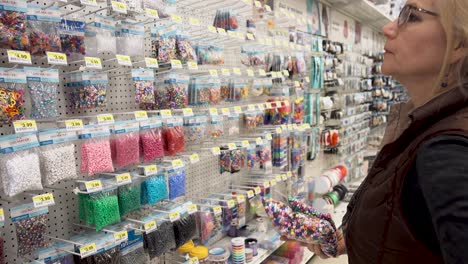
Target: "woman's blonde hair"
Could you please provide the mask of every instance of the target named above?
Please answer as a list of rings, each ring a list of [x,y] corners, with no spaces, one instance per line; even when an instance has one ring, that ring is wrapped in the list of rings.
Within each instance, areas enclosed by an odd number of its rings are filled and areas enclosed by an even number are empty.
[[[440,18],[447,37],[447,49],[445,52],[445,57],[438,80],[436,83],[436,92],[443,92],[440,88],[442,84],[448,73],[449,76],[448,85],[451,87],[464,84],[468,82],[468,54],[466,54],[457,62],[452,64],[450,63],[451,57],[451,53],[456,47],[468,45],[468,0],[437,0],[440,7]]]

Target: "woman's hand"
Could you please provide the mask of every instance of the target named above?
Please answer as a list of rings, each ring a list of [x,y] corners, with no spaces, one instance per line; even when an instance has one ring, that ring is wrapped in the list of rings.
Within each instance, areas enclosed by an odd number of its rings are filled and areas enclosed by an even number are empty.
[[[337,257],[346,253],[346,247],[344,237],[341,229],[339,229],[336,234],[337,236]],[[306,247],[312,252],[316,255],[323,259],[325,259],[329,258],[326,254],[325,255],[321,249],[321,246],[318,244],[301,243],[302,246]],[[290,241],[285,237],[281,237],[281,240],[286,241]]]

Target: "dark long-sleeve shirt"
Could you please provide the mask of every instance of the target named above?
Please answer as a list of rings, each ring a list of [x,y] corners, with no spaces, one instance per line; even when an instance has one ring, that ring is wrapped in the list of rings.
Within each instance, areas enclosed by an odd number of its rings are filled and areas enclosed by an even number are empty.
[[[410,228],[417,239],[423,242],[434,254],[442,255],[446,264],[459,263],[468,263],[468,138],[457,136],[439,136],[423,144],[418,150],[416,160],[413,165],[405,180],[402,195],[402,207]]]

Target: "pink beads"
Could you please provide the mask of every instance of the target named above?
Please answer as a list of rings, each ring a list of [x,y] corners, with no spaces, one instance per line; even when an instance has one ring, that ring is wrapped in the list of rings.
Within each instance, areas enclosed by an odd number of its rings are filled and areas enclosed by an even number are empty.
[[[85,142],[81,145],[81,173],[86,173],[90,176],[98,173],[107,172],[113,172],[114,170],[112,162],[110,143],[106,137],[105,139],[93,140],[89,140]]]
[[[140,138],[140,143],[144,162],[146,163],[162,157],[164,156],[164,150],[162,134],[160,129],[150,129],[141,131]]]
[[[116,168],[121,168],[138,163],[140,158],[139,155],[140,152],[139,147],[139,132],[139,131],[121,134],[117,134],[112,141],[112,158],[116,164]]]

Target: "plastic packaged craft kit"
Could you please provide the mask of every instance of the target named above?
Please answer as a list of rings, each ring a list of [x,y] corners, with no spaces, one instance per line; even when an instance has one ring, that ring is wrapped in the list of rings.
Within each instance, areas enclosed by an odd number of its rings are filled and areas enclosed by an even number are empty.
[[[60,25],[58,31],[59,31],[62,51],[68,55],[75,54],[79,54],[84,55],[86,54],[85,41],[85,26],[86,26],[85,22],[77,20],[73,20],[61,19]]]
[[[0,94],[2,94],[2,99],[0,102],[0,123],[9,124],[14,121],[24,119],[25,115],[24,99],[26,83],[26,74],[21,70],[0,68]]]
[[[4,4],[2,10],[0,10],[0,49],[4,49],[23,50],[29,48],[30,44],[29,39],[29,35],[26,30],[27,26],[26,18],[27,6],[26,1],[17,1],[19,2],[12,1],[12,3]]]
[[[185,141],[183,125],[183,119],[179,117],[174,117],[166,120],[164,126],[163,130],[163,134],[165,142],[164,144],[167,155],[172,156],[176,155],[178,153],[185,151]]]
[[[17,250],[18,255],[25,255],[31,253],[35,250],[47,246],[48,240],[46,237],[48,222],[48,207],[35,208],[34,204],[30,203],[11,208],[11,213],[12,221],[14,224],[16,232],[16,238],[18,247]]]
[[[61,21],[59,8],[54,6],[49,8],[45,11],[38,4],[28,4],[27,28],[29,33],[29,37],[30,43],[29,50],[32,55],[45,55],[46,51],[53,52],[60,52],[62,49],[61,41],[57,29]]]
[[[144,53],[144,23],[137,23],[130,21],[121,21],[117,27],[117,33],[116,37],[117,43],[117,54],[124,54],[130,56],[136,56],[140,55]]]

